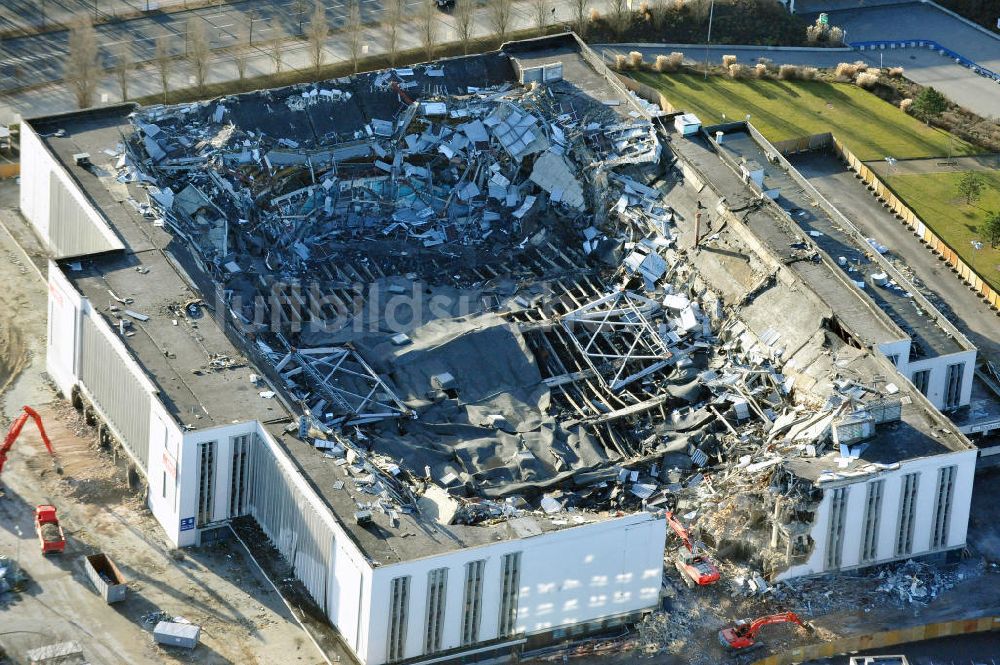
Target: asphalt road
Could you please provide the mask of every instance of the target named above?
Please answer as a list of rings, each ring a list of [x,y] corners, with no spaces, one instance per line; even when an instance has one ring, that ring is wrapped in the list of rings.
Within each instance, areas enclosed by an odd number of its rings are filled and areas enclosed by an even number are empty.
[[[830,153],[810,152],[791,156],[790,161],[828,200],[853,222],[866,237],[874,237],[882,244],[887,245],[892,253],[901,259],[917,278],[939,297],[931,299],[940,307],[942,302],[947,309],[944,313],[978,348],[981,356],[1000,364],[1000,318],[959,279],[954,275],[948,267],[921,244],[909,229],[888,212],[837,158]]]

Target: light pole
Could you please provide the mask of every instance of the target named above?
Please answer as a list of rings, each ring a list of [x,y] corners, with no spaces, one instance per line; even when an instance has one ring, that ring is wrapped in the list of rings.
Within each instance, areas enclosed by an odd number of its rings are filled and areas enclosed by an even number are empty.
[[[705,67],[704,77],[707,82],[709,64],[709,56],[711,37],[712,24],[714,16],[714,0],[711,0],[710,11],[706,44],[705,59]]]

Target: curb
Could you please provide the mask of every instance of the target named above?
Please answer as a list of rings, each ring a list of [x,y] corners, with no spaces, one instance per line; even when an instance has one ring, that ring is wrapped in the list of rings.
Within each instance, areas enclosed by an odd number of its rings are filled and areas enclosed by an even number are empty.
[[[852,52],[856,49],[848,46],[824,48],[820,47],[774,46],[738,45],[726,45],[720,44],[714,45],[698,44],[658,43],[605,43],[601,44],[589,44],[592,49],[631,48],[644,48],[648,49],[661,48],[696,48],[703,49],[707,47],[711,50],[738,50],[806,52],[823,53],[835,53]]]

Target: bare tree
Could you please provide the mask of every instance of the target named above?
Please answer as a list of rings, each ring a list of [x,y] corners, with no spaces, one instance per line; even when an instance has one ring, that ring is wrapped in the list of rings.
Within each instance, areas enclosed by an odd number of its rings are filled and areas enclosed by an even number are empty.
[[[173,65],[173,56],[170,41],[170,34],[165,32],[157,37],[155,43],[155,63],[159,75],[164,102],[166,102],[170,76]]]
[[[616,36],[620,37],[628,29],[632,17],[628,4],[628,0],[611,0],[609,7],[609,20],[611,27]]]
[[[248,21],[244,20],[237,20],[235,31],[235,42],[232,47],[232,52],[239,80],[243,81],[246,75],[250,54],[248,47],[249,41],[249,28]]]
[[[390,66],[395,66],[399,40],[399,35],[404,12],[405,0],[387,0],[384,11],[383,28],[385,32],[385,40],[386,52],[388,53]]]
[[[295,16],[298,26],[298,32],[299,36],[304,36],[303,28],[303,24],[308,7],[309,6],[307,0],[293,0],[291,7],[292,11]]]
[[[309,45],[309,51],[314,68],[318,74],[323,63],[324,51],[325,42],[329,34],[325,8],[321,0],[314,0],[313,10],[307,32],[307,38]]]
[[[512,0],[491,0],[489,7],[489,18],[491,27],[501,43],[504,43],[510,24],[512,5]]]
[[[588,25],[588,8],[591,0],[572,0],[571,5],[573,12],[573,19],[575,30],[580,37],[585,37]]]
[[[79,108],[85,108],[92,105],[93,99],[100,77],[101,71],[96,33],[89,15],[81,14],[71,25],[68,41],[68,55],[65,67],[65,78],[73,89]]]
[[[474,0],[456,0],[456,4],[453,12],[456,28],[463,46],[463,50],[467,55],[472,34],[474,19]]]
[[[115,77],[119,86],[122,101],[128,101],[128,89],[129,77],[133,68],[134,62],[134,51],[130,41],[122,41],[116,47],[115,52],[114,71]]]
[[[360,0],[348,0],[348,7],[346,28],[348,35],[348,46],[352,61],[353,71],[357,74],[359,58],[361,50],[362,26]]]
[[[275,73],[279,73],[282,71],[285,42],[287,35],[281,23],[276,21],[272,29],[271,56],[274,61]]]
[[[210,46],[203,19],[196,16],[189,18],[186,25],[187,43],[187,57],[190,64],[199,90],[203,90],[207,78],[210,53]]]
[[[543,32],[547,25],[550,13],[549,3],[545,0],[532,0],[531,8],[536,27],[541,32]]]
[[[420,11],[419,20],[419,26],[421,42],[425,52],[426,60],[433,60],[437,41],[437,6],[435,0],[423,0]]]

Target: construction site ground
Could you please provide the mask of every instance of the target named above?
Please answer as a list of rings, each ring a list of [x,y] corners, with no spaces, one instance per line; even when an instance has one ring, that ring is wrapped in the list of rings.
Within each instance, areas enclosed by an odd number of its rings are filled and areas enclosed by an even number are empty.
[[[61,461],[62,475],[56,473],[33,425],[27,425],[12,451],[1,480],[4,495],[0,500],[0,554],[18,559],[28,578],[22,592],[0,594],[0,663],[22,663],[25,650],[69,640],[78,641],[93,665],[148,663],[258,664],[289,663],[308,665],[325,662],[278,595],[235,540],[179,551],[171,550],[140,497],[127,486],[125,470],[96,444],[96,433],[68,403],[59,399],[45,380],[46,286],[32,262],[43,263],[44,257],[28,255],[15,244],[6,230],[0,230],[0,347],[0,387],[4,429],[23,404],[31,404],[39,410]],[[103,551],[113,559],[129,583],[126,601],[107,606],[84,573],[83,556]],[[192,651],[154,645],[152,631],[159,612],[186,618],[202,627],[200,644]],[[34,505],[50,502],[56,506],[67,538],[66,552],[42,557],[33,525]],[[16,214],[16,186],[9,180],[0,184],[0,214],[6,228]]]

